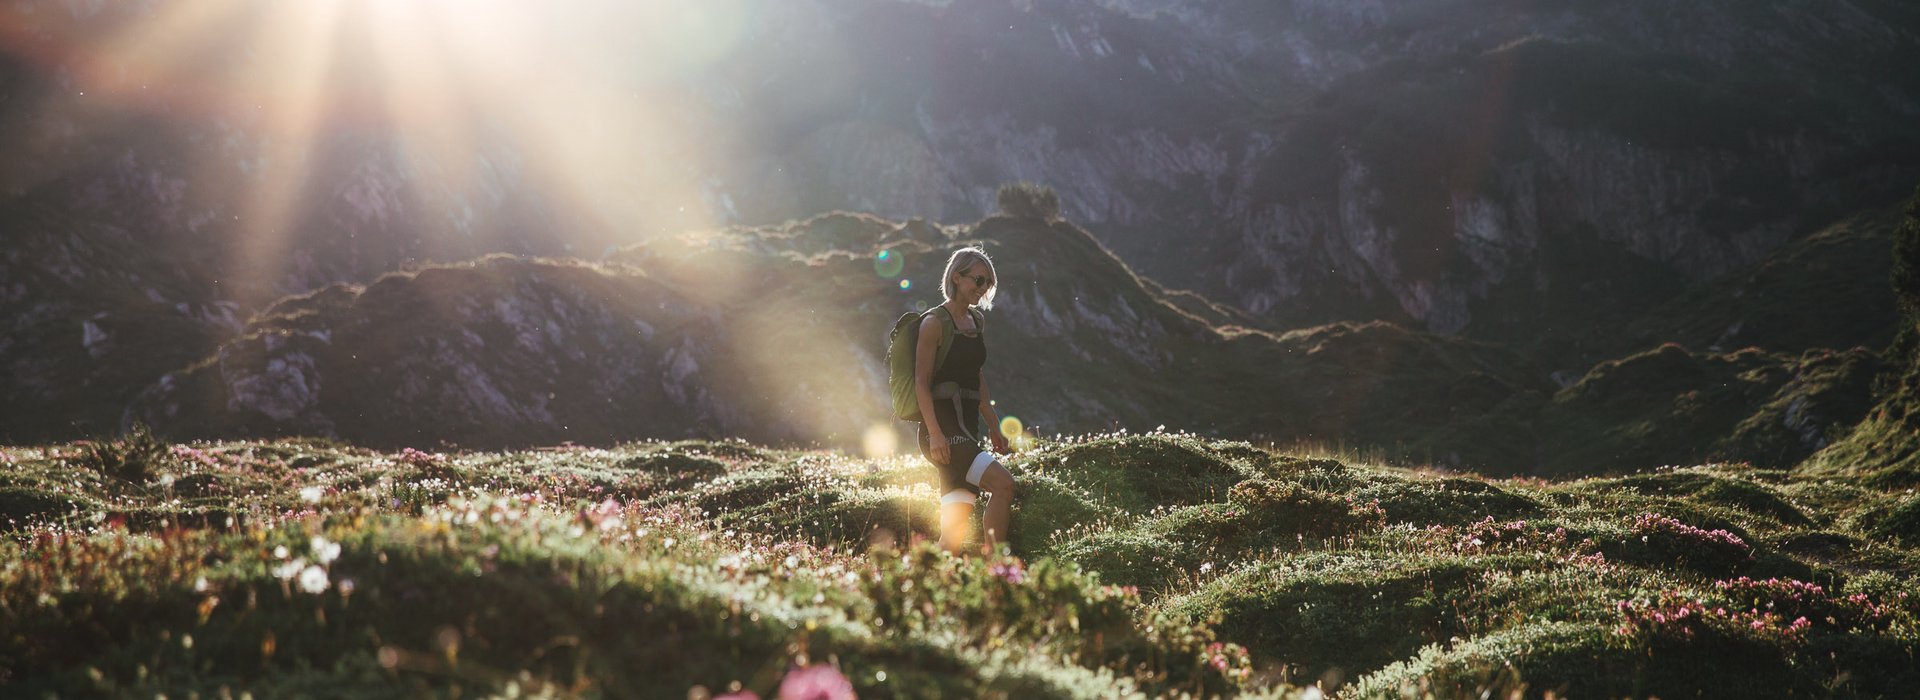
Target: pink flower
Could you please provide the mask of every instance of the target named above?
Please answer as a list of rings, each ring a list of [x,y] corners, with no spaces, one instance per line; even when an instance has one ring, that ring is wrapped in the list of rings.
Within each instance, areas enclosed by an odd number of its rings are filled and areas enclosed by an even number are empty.
[[[782,681],[778,693],[779,700],[857,700],[851,682],[836,669],[828,665],[818,664],[792,670]]]
[[[1026,576],[1024,569],[1016,559],[1010,563],[994,565],[989,570],[990,574],[1001,577],[1010,583],[1017,585],[1025,582]]]
[[[410,447],[407,447],[400,453],[398,461],[411,465],[428,465],[435,464],[441,461],[441,455],[423,452]]]

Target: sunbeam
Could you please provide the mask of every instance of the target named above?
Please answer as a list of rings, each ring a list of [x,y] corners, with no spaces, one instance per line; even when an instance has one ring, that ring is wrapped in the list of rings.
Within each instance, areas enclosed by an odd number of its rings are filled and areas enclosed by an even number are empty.
[[[590,255],[655,234],[710,227],[715,146],[727,137],[728,122],[711,113],[698,71],[710,69],[738,48],[751,16],[743,2],[583,2],[546,6],[490,0],[303,0],[266,4],[216,0],[66,16],[17,8],[0,28],[6,51],[73,71],[77,92],[222,131],[230,145],[195,151],[203,190],[229,193],[227,225],[238,242],[226,253],[231,289],[255,290],[253,305],[298,288],[305,278],[289,275],[304,241],[355,235],[509,237],[521,244],[498,246],[481,237],[455,250],[525,249],[526,240],[547,241],[575,254]],[[396,172],[384,174],[378,225],[341,231],[342,222],[367,209],[365,192],[350,192],[327,167],[363,167],[367,160],[394,164]],[[484,205],[517,195],[537,204],[528,220],[479,221]]]

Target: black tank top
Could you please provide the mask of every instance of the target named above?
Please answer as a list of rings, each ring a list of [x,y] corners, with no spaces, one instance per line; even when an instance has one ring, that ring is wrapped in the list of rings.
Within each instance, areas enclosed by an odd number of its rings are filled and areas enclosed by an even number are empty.
[[[978,391],[980,382],[980,373],[986,359],[986,350],[983,337],[978,333],[963,333],[956,330],[945,360],[935,371],[931,383],[935,386],[950,382],[966,389]],[[935,418],[944,433],[951,439],[957,437],[976,439],[979,433],[979,400],[975,398],[963,398],[958,401],[935,399]],[[925,429],[923,425],[921,441],[925,441]]]
[[[963,388],[977,391],[979,387],[979,375],[986,359],[986,350],[983,338],[977,333],[956,332],[944,363],[937,368],[932,379],[933,386],[952,381]]]

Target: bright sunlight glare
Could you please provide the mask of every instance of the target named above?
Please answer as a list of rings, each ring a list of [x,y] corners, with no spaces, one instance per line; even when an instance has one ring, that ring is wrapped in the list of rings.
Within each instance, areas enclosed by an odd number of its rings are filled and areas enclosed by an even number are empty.
[[[242,159],[216,148],[193,154],[201,178],[246,196],[235,217],[244,234],[226,269],[247,271],[255,279],[231,282],[270,297],[289,265],[290,237],[320,205],[349,205],[379,214],[404,208],[401,192],[459,201],[503,181],[524,183],[542,192],[556,228],[578,238],[574,250],[594,251],[651,234],[711,226],[698,181],[714,125],[687,96],[698,92],[687,76],[725,58],[737,47],[751,17],[738,0],[571,0],[562,4],[497,0],[198,0],[154,3],[104,19],[58,12],[53,4],[21,4],[0,15],[0,46],[38,62],[73,68],[73,96],[189,120],[229,125],[256,157]],[[343,149],[369,143],[391,151],[405,183],[367,181],[329,191],[317,172]]]

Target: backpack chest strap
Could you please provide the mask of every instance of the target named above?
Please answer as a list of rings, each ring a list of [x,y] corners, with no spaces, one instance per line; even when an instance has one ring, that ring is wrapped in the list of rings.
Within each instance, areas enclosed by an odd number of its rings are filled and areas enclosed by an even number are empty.
[[[932,387],[932,397],[936,399],[971,399],[976,400],[980,399],[980,391],[962,388],[955,382],[943,382]]]
[[[980,391],[961,388],[956,382],[943,382],[932,387],[931,391],[932,397],[936,400],[950,400],[954,411],[955,420],[959,430],[965,438],[978,442],[980,437],[972,434],[968,431],[965,417],[965,408],[964,401],[971,400],[978,401],[981,397]]]

